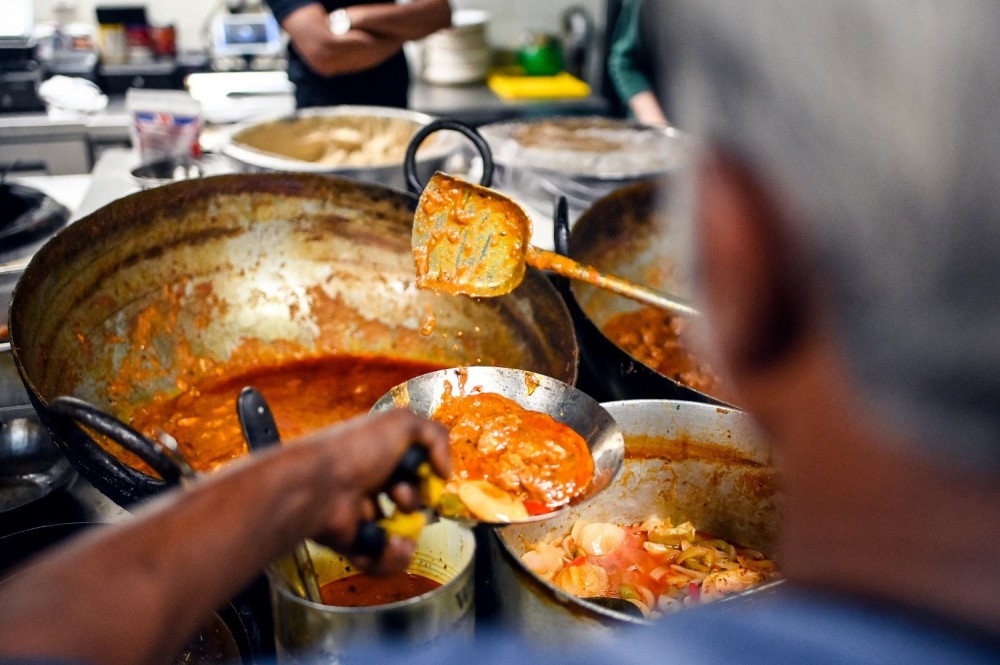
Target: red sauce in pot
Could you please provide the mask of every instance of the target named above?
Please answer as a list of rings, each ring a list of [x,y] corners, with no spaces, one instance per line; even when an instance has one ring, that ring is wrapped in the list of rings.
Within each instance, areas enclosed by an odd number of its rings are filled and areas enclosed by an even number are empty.
[[[418,596],[440,587],[441,583],[418,574],[406,572],[389,576],[376,576],[362,573],[334,580],[325,584],[320,587],[320,594],[324,604],[333,606],[354,607],[365,607],[397,602]]]
[[[726,392],[724,384],[710,366],[693,355],[684,344],[683,337],[687,320],[655,307],[644,307],[637,310],[619,314],[610,319],[602,328],[602,332],[611,340],[630,355],[657,372],[693,389],[713,396],[725,398]]]

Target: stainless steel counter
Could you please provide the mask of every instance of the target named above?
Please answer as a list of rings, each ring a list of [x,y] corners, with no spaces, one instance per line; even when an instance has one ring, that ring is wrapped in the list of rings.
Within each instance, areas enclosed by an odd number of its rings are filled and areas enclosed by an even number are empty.
[[[432,115],[457,119],[476,125],[509,119],[557,115],[605,115],[611,106],[603,96],[594,94],[581,98],[503,100],[484,84],[451,87],[431,85],[415,80],[411,85],[409,96],[409,105],[411,109]]]
[[[124,99],[113,97],[106,111],[77,118],[57,119],[42,113],[0,114],[0,168],[17,163],[15,171],[53,175],[88,173],[106,148],[128,147],[131,118],[124,110]],[[475,125],[508,119],[557,115],[601,115],[608,112],[608,101],[596,93],[583,98],[524,100],[503,100],[484,84],[456,87],[434,86],[415,79],[410,88],[410,108],[431,115],[457,119]]]
[[[87,174],[100,154],[106,147],[127,146],[129,142],[130,117],[125,113],[123,99],[115,99],[104,112],[78,117],[51,117],[45,113],[26,113],[0,114],[0,166],[7,167],[14,166],[13,172],[49,175]]]

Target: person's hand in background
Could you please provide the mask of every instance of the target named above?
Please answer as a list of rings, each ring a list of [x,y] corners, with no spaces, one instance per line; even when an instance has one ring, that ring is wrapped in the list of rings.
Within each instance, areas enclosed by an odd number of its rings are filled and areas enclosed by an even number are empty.
[[[363,71],[381,63],[401,49],[404,42],[424,37],[451,24],[451,9],[447,0],[414,0],[406,4],[397,4],[392,2],[349,6],[341,10],[347,17],[335,35],[331,28],[330,15],[319,2],[309,4],[292,11],[280,24],[288,34],[295,49],[311,70],[320,75],[329,76]]]

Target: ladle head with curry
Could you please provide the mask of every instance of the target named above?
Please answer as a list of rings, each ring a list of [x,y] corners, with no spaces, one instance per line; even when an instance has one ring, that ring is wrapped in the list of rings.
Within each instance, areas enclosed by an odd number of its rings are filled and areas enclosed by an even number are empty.
[[[403,407],[442,422],[450,431],[453,472],[431,505],[438,514],[468,521],[497,525],[546,520],[568,506],[586,501],[608,486],[620,470],[624,455],[624,440],[615,421],[595,400],[572,386],[552,378],[517,369],[477,366],[454,368],[426,374],[399,385],[378,401],[372,412]]]

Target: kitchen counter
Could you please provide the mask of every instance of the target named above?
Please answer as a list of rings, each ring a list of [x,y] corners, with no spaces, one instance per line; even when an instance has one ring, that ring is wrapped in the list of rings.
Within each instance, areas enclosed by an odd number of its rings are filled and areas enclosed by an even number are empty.
[[[76,116],[51,116],[45,112],[0,114],[0,167],[15,164],[14,172],[54,175],[87,174],[100,153],[109,146],[129,146],[131,118],[125,111],[123,98],[111,99],[107,108],[100,113]]]
[[[485,84],[466,86],[434,86],[415,80],[411,85],[409,103],[411,109],[432,115],[452,118],[477,125],[504,120],[556,115],[605,115],[610,109],[609,103],[602,95],[594,94],[581,98],[529,99],[507,100],[500,98]]]
[[[0,114],[0,166],[17,162],[17,171],[55,175],[87,173],[92,169],[105,149],[129,146],[131,118],[125,111],[123,97],[111,98],[108,108],[100,113],[77,117],[52,117],[43,112]],[[506,100],[499,97],[484,84],[451,87],[430,85],[414,79],[410,92],[410,109],[432,115],[456,119],[475,125],[504,120],[555,115],[601,115],[608,112],[608,101],[596,93],[583,98]]]

